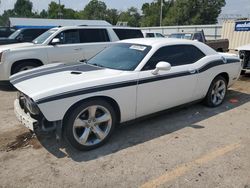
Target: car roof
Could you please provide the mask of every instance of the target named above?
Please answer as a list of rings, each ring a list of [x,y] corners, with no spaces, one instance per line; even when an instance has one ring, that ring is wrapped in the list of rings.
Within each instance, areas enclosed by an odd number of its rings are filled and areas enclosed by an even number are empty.
[[[88,28],[105,28],[120,29],[131,29],[135,30],[133,29],[142,30],[139,28],[133,27],[129,27],[113,26],[97,26],[99,25],[95,26],[91,26],[93,25],[89,26],[80,25],[78,26],[62,26],[56,27],[54,28],[61,29],[79,29],[83,28],[81,29]]]
[[[170,45],[173,44],[197,44],[200,42],[189,40],[183,39],[167,38],[138,38],[134,39],[129,39],[121,41],[118,42],[125,43],[132,43],[144,45],[157,46],[159,45],[160,46],[168,44]]]

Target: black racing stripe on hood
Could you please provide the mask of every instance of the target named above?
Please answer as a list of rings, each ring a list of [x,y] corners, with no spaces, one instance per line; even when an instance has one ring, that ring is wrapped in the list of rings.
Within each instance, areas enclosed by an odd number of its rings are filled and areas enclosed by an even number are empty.
[[[59,70],[66,67],[78,66],[81,65],[78,61],[77,63],[70,63],[68,64],[60,63],[57,65],[47,67],[49,66],[47,65],[46,65],[33,69],[32,70],[30,73],[31,74],[39,73],[41,72],[45,72],[51,70]],[[22,77],[27,75],[27,73],[25,72],[20,72],[17,74],[13,74],[15,75],[11,76],[11,80],[18,79]]]
[[[80,62],[77,66],[77,64],[73,65],[65,65],[60,67],[54,68],[56,67],[47,68],[39,70],[35,70],[28,73],[23,74],[17,78],[15,77],[11,78],[10,82],[14,85],[15,84],[19,83],[26,80],[35,78],[46,75],[60,72],[67,71],[73,71],[86,72],[98,70],[104,69],[100,67],[97,67],[85,64],[80,64]]]

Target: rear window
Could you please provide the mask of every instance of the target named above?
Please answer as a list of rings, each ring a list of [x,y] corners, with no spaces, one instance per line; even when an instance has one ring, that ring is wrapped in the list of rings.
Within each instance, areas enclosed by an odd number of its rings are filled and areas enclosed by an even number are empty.
[[[154,33],[146,33],[146,37],[149,38],[153,38],[154,37]]]
[[[143,38],[143,34],[142,34],[141,30],[137,29],[113,29],[116,34],[120,40],[135,38]]]
[[[79,30],[80,34],[80,42],[83,43],[100,42],[106,42],[110,41],[108,34],[106,29],[81,29]]]

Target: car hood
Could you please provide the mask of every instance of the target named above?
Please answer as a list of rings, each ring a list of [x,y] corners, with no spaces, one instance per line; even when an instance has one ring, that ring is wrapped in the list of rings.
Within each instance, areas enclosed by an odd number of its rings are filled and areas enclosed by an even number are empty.
[[[4,45],[0,46],[0,52],[2,52],[6,50],[17,49],[15,48],[30,47],[36,45],[32,43],[15,43],[17,44],[12,44]]]
[[[117,76],[124,72],[124,71],[103,68],[90,65],[83,63],[65,64],[61,63],[57,63],[44,66],[16,74],[10,77],[10,81],[18,90],[32,98],[35,101],[39,100],[48,96],[55,95],[62,93],[80,89],[89,88],[98,85],[103,85],[114,81]]]
[[[250,44],[242,46],[241,46],[236,49],[237,50],[239,51],[244,50],[250,51]]]

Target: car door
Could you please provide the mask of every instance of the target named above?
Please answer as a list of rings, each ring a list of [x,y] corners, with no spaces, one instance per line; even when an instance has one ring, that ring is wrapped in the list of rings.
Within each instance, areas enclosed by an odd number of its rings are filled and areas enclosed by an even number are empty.
[[[194,68],[194,63],[200,59],[205,56],[200,50],[195,47],[191,45],[175,45],[171,46],[166,46],[159,49],[150,59],[143,68],[139,74],[138,88],[137,97],[137,117],[143,116],[149,114],[183,104],[187,103],[193,100],[193,95],[197,82],[197,72]],[[161,61],[165,61],[171,64],[171,69],[168,71],[159,71],[158,75],[153,75],[151,71],[155,69],[157,63]]]
[[[68,63],[72,63],[72,62],[85,59],[84,55],[83,54],[82,44],[80,43],[79,30],[77,29],[71,29],[69,30],[63,31],[56,36],[55,38],[57,38],[61,41],[57,44],[48,46],[47,51],[49,63],[64,62]]]

